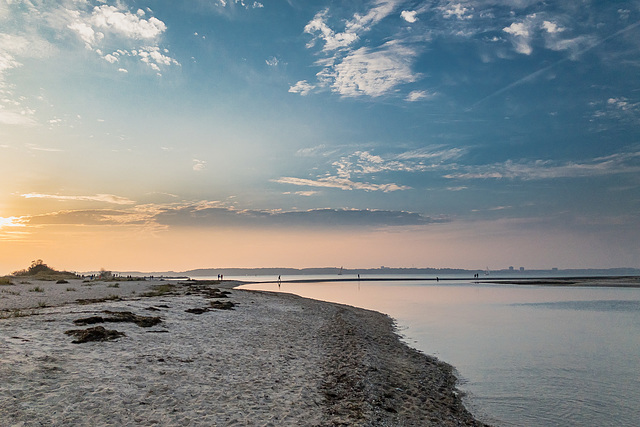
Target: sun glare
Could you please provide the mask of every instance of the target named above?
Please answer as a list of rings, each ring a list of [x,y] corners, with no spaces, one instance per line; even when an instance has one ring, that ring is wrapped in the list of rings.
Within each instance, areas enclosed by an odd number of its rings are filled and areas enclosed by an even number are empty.
[[[13,217],[0,217],[0,229],[7,227],[23,227],[25,226],[24,222],[21,218],[11,216]]]

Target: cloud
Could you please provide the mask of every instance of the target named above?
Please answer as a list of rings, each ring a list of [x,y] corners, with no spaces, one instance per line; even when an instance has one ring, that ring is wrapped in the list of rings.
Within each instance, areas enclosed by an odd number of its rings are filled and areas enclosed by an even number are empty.
[[[391,192],[411,189],[412,187],[403,184],[371,182],[371,178],[364,178],[375,175],[376,180],[384,179],[384,173],[414,173],[440,169],[449,167],[443,163],[459,158],[465,154],[467,150],[436,145],[404,152],[397,154],[375,155],[368,151],[358,151],[340,157],[331,163],[332,170],[313,178],[287,177],[282,177],[271,181],[282,184],[323,188],[335,188],[343,190],[357,190]],[[296,155],[303,156],[328,156],[335,152],[326,152],[323,145],[302,150]]]
[[[411,67],[414,59],[417,55],[417,51],[411,47],[403,45],[395,41],[389,41],[376,49],[362,47],[349,54],[340,62],[321,71],[318,75],[323,82],[330,85],[333,91],[347,97],[357,97],[363,95],[377,97],[387,94],[401,84],[414,82],[421,76],[412,71]]]
[[[597,108],[592,115],[592,121],[605,126],[607,125],[607,121],[614,121],[613,125],[621,123],[626,123],[640,125],[640,102],[636,102],[626,97],[619,96],[617,97],[611,97],[604,101],[593,102],[590,105]]]
[[[411,187],[390,183],[382,184],[378,184],[362,182],[355,182],[347,178],[335,177],[331,177],[319,178],[315,180],[302,178],[288,177],[281,177],[272,181],[281,184],[288,184],[300,186],[306,186],[324,188],[337,188],[343,190],[353,190],[376,191],[389,192],[412,189]]]
[[[47,194],[34,193],[21,194],[21,196],[28,199],[34,198],[49,199],[65,201],[89,201],[102,202],[121,205],[126,205],[135,204],[135,202],[127,198],[110,194],[99,194],[88,196],[68,196]]]
[[[33,151],[50,152],[62,152],[62,150],[60,149],[40,146],[32,143],[29,143],[25,144],[26,148]]]
[[[267,65],[271,67],[275,67],[279,64],[279,60],[275,57],[271,57],[266,60],[265,61]]]
[[[557,24],[553,22],[548,21],[544,20],[542,24],[542,28],[549,33],[553,34],[558,33],[565,31],[565,28],[561,27]]]
[[[323,51],[332,51],[348,47],[359,39],[361,34],[370,31],[373,26],[392,13],[398,2],[393,0],[378,0],[374,2],[375,6],[371,8],[364,14],[355,13],[351,18],[345,22],[345,28],[343,32],[336,32],[330,28],[327,22],[330,17],[328,8],[317,13],[314,17],[304,28],[304,32],[315,37],[306,45],[311,48],[319,41],[324,42]]]
[[[89,25],[86,23],[77,21],[68,25],[68,28],[76,32],[79,36],[85,43],[85,45],[88,49],[92,49],[92,46],[98,41],[104,38],[104,33],[98,33]]]
[[[217,202],[203,201],[190,203],[179,203],[163,205],[141,205],[123,209],[65,210],[24,217],[0,218],[0,240],[15,239],[17,230],[29,234],[29,227],[66,226],[134,227],[138,229],[142,226],[149,230],[160,231],[175,227],[221,228],[228,227],[332,227],[366,228],[375,227],[424,226],[431,224],[450,222],[446,216],[431,217],[415,212],[368,209],[324,208],[297,211],[236,209]]]
[[[411,160],[409,159],[428,160],[432,163],[436,162],[441,163],[445,161],[456,159],[461,157],[467,153],[467,149],[454,147],[450,148],[440,145],[435,145],[433,146],[425,147],[401,153],[395,156],[396,159],[401,160]]]
[[[303,81],[299,81],[294,85],[289,88],[288,92],[293,93],[298,93],[303,96],[305,96],[309,94],[316,86],[308,83],[306,80],[301,80]]]
[[[516,23],[514,22],[508,27],[503,28],[503,31],[508,34],[512,35],[512,42],[517,52],[522,54],[529,55],[531,54],[533,50],[531,44],[532,34],[529,22],[522,22]]]
[[[206,167],[206,161],[195,159],[193,159],[193,164],[192,169],[195,171],[201,171],[205,169]]]
[[[420,160],[424,158],[415,157],[411,158],[404,153],[405,157],[395,156],[385,159],[380,156],[373,155],[367,151],[357,151],[351,155],[343,157],[333,163],[339,177],[346,178],[350,178],[354,175],[360,176],[382,172],[414,172],[427,170],[427,166],[423,164]],[[410,159],[420,159],[417,161],[404,161]]]
[[[105,31],[111,31],[127,38],[138,39],[153,39],[157,37],[166,30],[166,25],[161,21],[154,17],[147,19],[143,18],[144,12],[134,14],[128,11],[121,10],[114,6],[104,5],[94,7],[90,22],[96,27]]]
[[[17,110],[8,110],[5,106],[0,104],[0,123],[7,125],[30,126],[35,126],[37,123],[33,116],[33,111],[27,108],[20,108],[16,111]]]
[[[326,157],[336,152],[336,149],[328,149],[325,144],[321,144],[313,147],[302,148],[296,151],[295,155],[299,157]]]
[[[401,13],[401,18],[410,23],[414,23],[418,21],[417,15],[417,11],[409,11],[403,10]]]
[[[358,39],[358,35],[353,32],[347,32],[337,33],[328,26],[326,22],[328,15],[328,10],[323,10],[325,11],[318,12],[310,22],[304,27],[304,32],[313,35],[314,37],[307,45],[307,47],[313,47],[318,40],[322,40],[324,43],[323,51],[331,51],[345,47],[353,43]]]
[[[136,57],[155,71],[159,72],[163,66],[180,65],[178,61],[170,57],[167,49],[161,49],[158,43],[161,37],[167,28],[164,22],[152,16],[148,18],[145,11],[138,9],[135,13],[127,9],[123,3],[118,2],[117,6],[107,5],[96,6],[92,9],[82,8],[82,2],[76,4],[76,9],[66,9],[66,19],[70,20],[67,28],[75,32],[85,44],[86,48],[94,51],[104,59],[112,64],[119,63],[123,58]],[[120,47],[105,54],[103,50],[110,48],[115,45]],[[123,70],[122,66],[118,70]]]
[[[424,90],[417,90],[410,92],[405,99],[406,101],[411,102],[416,102],[422,100],[428,100],[432,99],[436,97],[437,93]]]
[[[618,153],[609,156],[596,158],[588,161],[578,162],[569,162],[562,164],[546,160],[514,162],[510,160],[503,163],[475,166],[457,166],[464,171],[444,175],[445,178],[454,179],[517,179],[526,181],[535,180],[566,178],[582,178],[640,172],[640,151],[636,152]]]
[[[110,225],[139,225],[145,222],[140,216],[127,211],[105,210],[70,210],[68,211],[62,211],[33,216],[29,218],[28,224],[31,226],[54,225],[83,225],[87,226]]]
[[[40,58],[48,56],[56,51],[47,41],[38,36],[32,35],[30,36],[4,33],[0,32],[0,124],[16,126],[24,126],[28,127],[37,125],[35,118],[34,110],[24,105],[24,98],[14,93],[14,87],[7,83],[7,74],[23,66],[23,63],[17,58]],[[3,22],[0,16],[0,28],[2,28]]]
[[[472,9],[465,7],[460,3],[449,3],[448,5],[439,7],[442,13],[442,16],[447,19],[455,17],[459,20],[467,20],[473,18]]]
[[[560,39],[552,36],[547,37],[545,40],[545,47],[555,51],[570,51],[570,59],[575,60],[585,51],[594,46],[598,43],[597,39],[593,36],[580,36],[569,39]]]
[[[344,31],[336,31],[328,24],[332,17],[327,9],[318,12],[305,27],[304,32],[313,36],[307,45],[308,49],[322,43],[321,53],[325,56],[315,63],[324,68],[316,74],[318,81],[317,85],[311,84],[304,80],[288,90],[292,93],[310,94],[311,86],[327,88],[345,97],[356,97],[363,96],[378,97],[392,92],[399,85],[416,81],[421,76],[411,70],[415,58],[418,54],[418,49],[390,36],[381,46],[355,46],[359,42],[369,43],[367,39],[362,40],[361,36],[370,31],[377,24],[396,10],[399,1],[377,0],[364,14],[356,13],[344,21]],[[415,19],[415,12],[403,11],[403,19]]]
[[[239,5],[246,9],[257,9],[264,8],[264,5],[260,2],[256,1],[250,2],[246,2],[243,0],[214,0],[214,4],[223,8],[230,7],[235,5]]]
[[[422,226],[437,223],[449,222],[448,218],[434,218],[411,212],[362,209],[336,209],[328,208],[299,211],[275,211],[237,210],[219,207],[202,208],[197,206],[185,206],[163,211],[155,218],[160,225],[188,227],[270,226],[303,227],[346,227],[353,228],[409,226]]]

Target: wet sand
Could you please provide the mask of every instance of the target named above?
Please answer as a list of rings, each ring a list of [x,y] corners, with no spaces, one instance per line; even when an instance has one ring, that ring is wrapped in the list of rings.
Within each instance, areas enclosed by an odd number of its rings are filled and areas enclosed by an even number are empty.
[[[67,284],[35,283],[0,286],[0,425],[117,425],[280,426],[284,425],[327,426],[482,426],[463,408],[452,367],[408,347],[398,339],[391,318],[376,312],[301,298],[293,295],[232,289],[238,283],[181,283],[173,287],[164,282],[103,282],[71,281]],[[120,333],[104,337],[105,341],[74,343],[78,337],[64,332],[99,328]],[[155,291],[156,296],[140,296]],[[157,318],[160,322],[139,320]]]

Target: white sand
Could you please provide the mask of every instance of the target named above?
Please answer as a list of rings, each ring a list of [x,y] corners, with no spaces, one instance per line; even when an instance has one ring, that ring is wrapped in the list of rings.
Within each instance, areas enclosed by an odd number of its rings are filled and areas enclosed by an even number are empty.
[[[62,425],[263,426],[366,425],[478,425],[464,409],[455,395],[450,367],[407,348],[391,331],[391,320],[378,313],[286,295],[231,290],[230,298],[212,300],[186,286],[180,286],[180,295],[101,302],[88,305],[65,304],[76,300],[114,295],[141,295],[152,283],[120,282],[120,288],[107,288],[109,282],[88,287],[78,283],[59,285],[49,282],[42,285],[46,292],[2,293],[0,310],[20,308],[20,313],[5,311],[0,327],[0,426]],[[64,331],[92,327],[74,325],[75,319],[106,315],[102,310],[129,311],[141,316],[160,316],[163,322],[147,329],[132,323],[103,323],[104,328],[124,332],[127,336],[111,341],[76,344]],[[236,302],[235,310],[211,310],[200,315],[184,312],[191,308],[206,308],[211,300]],[[41,300],[56,307],[36,308]],[[7,317],[30,312],[35,314],[23,317]],[[17,287],[0,286],[16,292]]]

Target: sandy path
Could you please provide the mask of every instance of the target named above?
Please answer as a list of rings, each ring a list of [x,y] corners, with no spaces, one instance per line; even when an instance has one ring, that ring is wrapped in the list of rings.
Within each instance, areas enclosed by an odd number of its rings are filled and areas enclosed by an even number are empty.
[[[208,307],[212,299],[188,286],[181,286],[177,295],[35,309],[36,315],[0,319],[0,425],[128,425],[211,426],[356,425],[371,426],[394,425],[478,425],[464,409],[454,391],[450,367],[408,348],[393,335],[391,319],[378,313],[286,295],[234,290],[227,300],[237,304],[234,310],[211,310],[198,315],[184,310]],[[129,311],[141,316],[161,316],[162,323],[146,329],[133,323],[105,323],[103,327],[124,332],[126,336],[113,341],[72,344],[73,338],[64,334],[66,330],[84,328],[73,323],[76,319],[104,315],[103,310]]]

